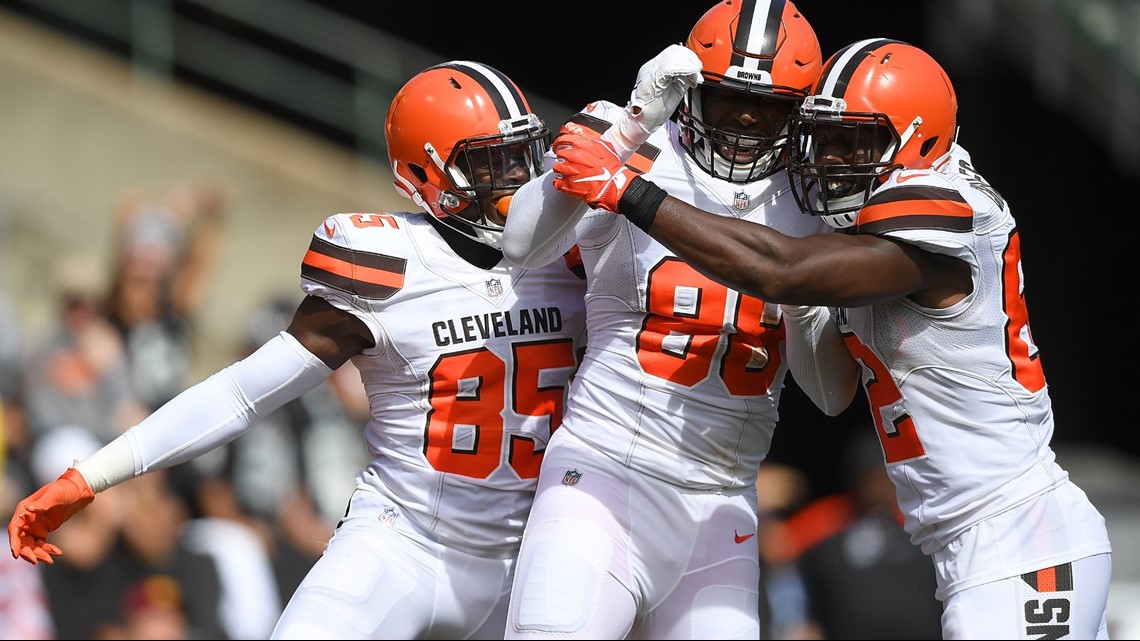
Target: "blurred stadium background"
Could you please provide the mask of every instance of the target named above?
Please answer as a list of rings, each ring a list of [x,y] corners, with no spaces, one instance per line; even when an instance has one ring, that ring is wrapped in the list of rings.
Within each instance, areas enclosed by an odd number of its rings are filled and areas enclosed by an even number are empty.
[[[298,264],[313,229],[331,212],[410,208],[391,190],[382,129],[389,99],[406,79],[428,65],[454,58],[478,59],[502,69],[522,86],[538,113],[555,126],[588,101],[600,98],[624,103],[639,66],[668,43],[681,41],[710,2],[608,3],[605,9],[540,3],[402,2],[267,0],[0,0],[0,291],[8,295],[31,342],[51,323],[67,257],[90,256],[96,269],[109,261],[115,212],[130,192],[156,193],[181,182],[210,182],[225,191],[227,202],[220,251],[201,305],[193,317],[195,381],[233,360],[249,316],[275,295],[298,296]],[[819,35],[825,55],[860,37],[888,36],[923,45],[944,63],[959,92],[961,141],[972,153],[979,171],[1008,199],[1022,227],[1028,299],[1056,413],[1058,457],[1106,515],[1115,546],[1112,613],[1118,638],[1140,638],[1140,553],[1129,544],[1140,539],[1140,438],[1129,403],[1139,385],[1131,330],[1136,253],[1131,227],[1140,180],[1140,1],[1112,0],[797,0]],[[815,413],[792,385],[771,457],[806,471],[820,496],[837,488],[840,448],[822,448],[864,417],[861,405],[832,420]]]

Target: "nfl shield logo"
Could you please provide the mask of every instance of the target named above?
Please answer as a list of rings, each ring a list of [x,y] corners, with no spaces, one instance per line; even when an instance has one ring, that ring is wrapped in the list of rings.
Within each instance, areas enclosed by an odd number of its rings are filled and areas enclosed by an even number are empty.
[[[742,190],[735,193],[733,205],[736,210],[741,211],[745,211],[749,209],[750,205],[750,196]]]
[[[567,470],[563,477],[562,484],[568,486],[573,486],[577,484],[581,477],[581,473],[574,469],[570,470]]]
[[[503,291],[500,279],[493,278],[486,281],[486,286],[488,295],[495,297],[502,295]]]
[[[387,526],[391,527],[399,516],[399,514],[393,506],[386,506],[383,510],[379,518],[380,522]]]

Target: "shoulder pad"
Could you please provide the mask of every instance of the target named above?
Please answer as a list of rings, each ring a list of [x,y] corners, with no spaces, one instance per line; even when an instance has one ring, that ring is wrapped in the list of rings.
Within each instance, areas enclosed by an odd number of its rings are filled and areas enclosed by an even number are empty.
[[[607,129],[609,124],[616,121],[620,114],[623,107],[605,100],[599,100],[588,104],[580,111],[570,117],[569,122],[574,122],[594,130],[599,134]]]
[[[369,213],[342,213],[327,218],[315,232],[302,262],[301,276],[316,283],[366,299],[381,300],[389,298],[403,287],[408,260],[400,255],[407,239],[401,231],[408,223],[405,214]]]
[[[946,178],[928,170],[895,172],[872,196],[859,212],[855,222],[855,233],[881,234],[886,232],[907,229],[936,229],[958,232],[967,232],[973,229],[973,208],[958,189]]]
[[[639,174],[645,174],[650,168],[662,150],[658,147],[647,142],[642,144],[626,162],[626,166]],[[613,103],[591,103],[585,111],[579,112],[571,117],[568,122],[572,122],[581,126],[588,132],[592,132],[595,136],[599,136],[611,126],[611,121],[590,113],[590,107],[599,104],[611,105]]]

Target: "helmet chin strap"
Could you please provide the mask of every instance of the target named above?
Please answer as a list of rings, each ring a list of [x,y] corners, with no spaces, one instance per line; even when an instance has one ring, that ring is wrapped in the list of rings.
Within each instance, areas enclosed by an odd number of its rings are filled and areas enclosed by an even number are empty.
[[[481,206],[478,201],[468,201],[465,207],[459,208],[463,201],[450,192],[443,192],[440,196],[439,203],[441,211],[447,216],[436,219],[460,233],[497,250],[501,250],[502,229],[493,227],[463,218],[458,214],[473,206],[482,215]],[[434,216],[429,207],[425,209]]]
[[[836,214],[825,214],[821,216],[826,223],[833,228],[838,229],[842,229],[850,227],[854,224],[857,214],[857,210]],[[841,209],[851,206],[856,205],[863,196],[862,192],[833,200],[829,200],[827,204],[829,208]],[[818,198],[822,201],[822,195]]]

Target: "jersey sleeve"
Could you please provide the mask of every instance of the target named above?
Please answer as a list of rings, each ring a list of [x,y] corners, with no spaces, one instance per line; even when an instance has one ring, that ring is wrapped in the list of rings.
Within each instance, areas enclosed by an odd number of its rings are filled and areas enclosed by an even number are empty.
[[[383,221],[381,214],[337,214],[324,220],[312,236],[309,247],[302,260],[300,285],[305,294],[320,297],[339,309],[359,318],[369,329],[377,346],[381,345],[383,331],[375,313],[378,303],[389,299],[403,288],[407,265],[407,258],[371,247],[367,250],[359,248],[355,232],[360,231],[349,216],[376,216]]]
[[[855,233],[869,234],[889,237],[912,244],[928,252],[956,257],[973,263],[971,244],[974,226],[974,209],[959,190],[948,180],[932,171],[896,172],[883,187],[876,191],[859,212],[855,222]]]
[[[591,104],[570,118],[568,122],[576,123],[594,134],[598,137],[607,130],[620,116],[625,109],[611,102],[599,101]],[[630,158],[626,160],[626,165],[640,174],[646,173],[652,165],[660,151],[659,148],[647,142],[637,149]],[[548,150],[546,158],[548,168],[556,160],[552,150]],[[658,131],[667,131],[664,126]],[[656,136],[651,136],[651,140]]]
[[[576,245],[581,232],[589,229],[590,223],[582,226],[583,216],[591,210],[585,203],[557,191],[553,185],[554,177],[551,168],[558,159],[552,149],[548,149],[544,158],[545,173],[516,191],[511,200],[502,238],[502,249],[507,260],[514,264],[529,268],[541,267],[556,260]],[[600,101],[588,105],[580,112],[571,117],[568,122],[574,122],[599,135],[612,124],[606,117],[617,118],[616,104]]]

